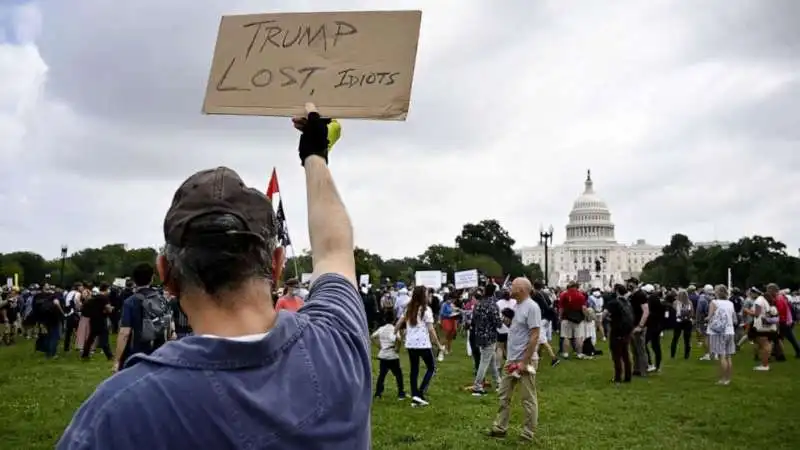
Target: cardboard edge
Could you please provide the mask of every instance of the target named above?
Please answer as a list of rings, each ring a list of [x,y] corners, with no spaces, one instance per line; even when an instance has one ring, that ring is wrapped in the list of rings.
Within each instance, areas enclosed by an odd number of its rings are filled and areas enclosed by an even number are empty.
[[[248,116],[277,117],[289,118],[294,117],[301,113],[301,106],[296,109],[282,108],[248,107],[234,107],[216,106],[209,108],[204,108],[203,113],[207,115],[225,115]],[[408,108],[398,113],[382,115],[366,114],[363,107],[333,107],[324,105],[319,107],[323,110],[325,116],[329,116],[338,119],[353,119],[374,120],[397,121],[405,121],[408,115]]]
[[[214,62],[217,52],[219,44],[219,37],[221,33],[224,21],[226,16],[223,15],[220,19],[213,49],[210,62],[208,69],[209,74],[205,92],[201,108],[201,113],[209,114],[208,110],[209,108],[208,102],[209,100],[209,91],[213,89],[213,70]],[[412,81],[413,83],[413,76]]]

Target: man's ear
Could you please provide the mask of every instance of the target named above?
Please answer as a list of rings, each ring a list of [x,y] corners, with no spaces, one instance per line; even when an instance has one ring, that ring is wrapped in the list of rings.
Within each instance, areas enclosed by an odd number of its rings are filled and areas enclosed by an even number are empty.
[[[170,276],[170,269],[169,264],[164,255],[158,255],[156,262],[156,266],[159,277],[165,289],[173,295],[178,296],[180,292],[180,288],[174,280]]]

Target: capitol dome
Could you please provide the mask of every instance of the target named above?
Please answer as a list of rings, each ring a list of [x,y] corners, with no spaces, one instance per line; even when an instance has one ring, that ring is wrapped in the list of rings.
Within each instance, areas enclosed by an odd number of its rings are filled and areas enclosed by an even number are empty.
[[[587,175],[584,192],[574,201],[572,210],[569,215],[569,222],[566,227],[566,242],[583,242],[587,241],[604,242],[615,242],[614,225],[611,221],[611,215],[607,204],[595,193],[590,171],[587,171]]]

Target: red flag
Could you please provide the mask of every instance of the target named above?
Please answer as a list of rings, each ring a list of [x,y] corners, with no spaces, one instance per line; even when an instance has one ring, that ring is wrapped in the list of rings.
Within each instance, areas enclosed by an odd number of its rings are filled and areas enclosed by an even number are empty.
[[[269,183],[267,187],[266,195],[271,201],[274,194],[279,193],[279,186],[277,176],[276,168],[273,168],[273,171]]]

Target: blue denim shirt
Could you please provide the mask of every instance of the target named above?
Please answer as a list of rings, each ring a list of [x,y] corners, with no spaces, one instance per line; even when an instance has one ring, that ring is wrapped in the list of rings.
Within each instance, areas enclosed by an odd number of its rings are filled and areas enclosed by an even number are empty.
[[[300,449],[361,450],[370,448],[371,372],[367,325],[361,298],[353,285],[340,275],[326,274],[316,280],[303,306],[297,313],[280,311],[275,326],[261,341],[247,342],[199,336],[191,336],[166,344],[150,355],[133,355],[138,363],[106,380],[79,409],[58,444],[57,449],[149,450],[244,449]]]

